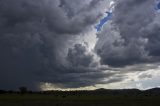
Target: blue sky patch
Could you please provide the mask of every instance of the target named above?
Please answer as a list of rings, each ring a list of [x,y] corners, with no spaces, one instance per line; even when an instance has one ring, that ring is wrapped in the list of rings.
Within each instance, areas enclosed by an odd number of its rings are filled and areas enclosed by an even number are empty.
[[[160,9],[160,0],[156,0],[155,2],[156,6],[155,4],[155,10],[159,11]]]
[[[112,15],[112,13],[110,12],[105,12],[107,13],[107,17],[106,15],[103,19],[101,19],[99,24],[95,27],[97,29],[97,33],[99,31],[101,31],[101,29],[106,22],[111,19]]]

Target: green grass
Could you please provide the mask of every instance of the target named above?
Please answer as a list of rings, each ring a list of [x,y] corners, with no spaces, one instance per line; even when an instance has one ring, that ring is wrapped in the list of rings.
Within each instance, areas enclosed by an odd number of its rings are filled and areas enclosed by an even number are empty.
[[[75,96],[71,95],[64,97],[63,96],[63,95],[59,96],[40,94],[28,94],[24,95],[8,94],[2,94],[4,95],[0,95],[0,106],[160,106],[160,96],[122,96],[112,96],[90,95],[86,96],[88,95]]]

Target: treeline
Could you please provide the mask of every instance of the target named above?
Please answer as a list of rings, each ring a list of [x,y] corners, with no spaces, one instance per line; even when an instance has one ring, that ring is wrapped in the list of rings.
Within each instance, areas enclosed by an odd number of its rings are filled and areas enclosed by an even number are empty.
[[[118,95],[127,96],[131,96],[129,95],[135,96],[139,96],[137,95],[142,96],[140,95],[145,96],[155,95],[160,96],[160,88],[152,88],[154,89],[145,90],[141,91],[143,90],[135,89],[121,89],[117,90],[107,89],[102,89],[92,90],[88,90],[84,91],[86,90],[78,91],[44,91],[41,93],[45,94],[60,95],[99,95],[104,96],[102,95],[107,96],[105,95],[112,96],[120,96]]]
[[[55,90],[51,91],[35,91],[37,92],[28,90],[27,89],[26,87],[21,87],[20,86],[19,91],[14,91],[10,90],[8,91],[4,90],[0,90],[0,94],[39,94],[54,95],[56,96],[63,95],[64,97],[70,95],[74,95],[76,96],[87,95],[85,96],[90,95],[100,95],[117,96],[121,95],[124,96],[131,96],[129,95],[136,96],[140,96],[138,95],[147,96],[153,95],[156,96],[160,96],[160,88],[155,88],[147,90],[141,91],[143,90],[133,89],[126,89],[116,90],[102,89],[92,90],[72,91],[53,91]]]

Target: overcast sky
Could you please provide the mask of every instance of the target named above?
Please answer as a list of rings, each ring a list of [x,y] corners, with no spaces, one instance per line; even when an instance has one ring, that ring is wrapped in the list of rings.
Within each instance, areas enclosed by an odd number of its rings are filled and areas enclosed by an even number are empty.
[[[160,13],[155,10],[155,4],[154,0],[0,0],[0,89],[16,89],[21,86],[26,86],[30,89],[38,90],[57,89],[86,89],[109,88],[113,89],[128,88],[133,88],[146,89],[160,86]],[[113,17],[102,27],[101,31],[97,32],[95,27],[106,14],[105,13],[114,2]]]

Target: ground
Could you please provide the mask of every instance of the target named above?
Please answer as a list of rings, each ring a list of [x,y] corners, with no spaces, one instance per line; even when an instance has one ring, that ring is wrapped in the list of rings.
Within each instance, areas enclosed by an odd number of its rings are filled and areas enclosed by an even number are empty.
[[[0,97],[0,106],[89,106],[87,105],[92,106],[160,106],[160,96],[114,96],[96,95],[78,95],[80,96],[74,95],[70,95],[68,96],[64,95],[60,95],[42,94],[26,94],[22,95],[18,94],[1,94]]]

